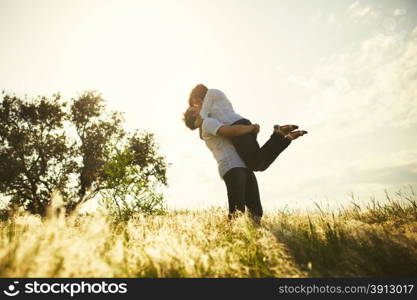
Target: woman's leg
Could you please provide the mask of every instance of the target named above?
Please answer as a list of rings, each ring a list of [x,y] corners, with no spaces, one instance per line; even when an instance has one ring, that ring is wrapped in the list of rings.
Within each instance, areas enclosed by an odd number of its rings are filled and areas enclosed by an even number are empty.
[[[254,171],[264,171],[272,164],[281,152],[286,149],[291,142],[290,140],[275,132],[274,132],[266,143],[261,147],[260,147],[254,134],[249,134],[240,136],[232,137],[230,139],[239,155],[249,168]],[[251,125],[250,121],[246,119],[242,119],[232,124],[233,125]]]
[[[233,168],[226,173],[223,177],[226,185],[228,198],[229,208],[229,218],[232,218],[236,211],[245,212],[246,188],[245,188],[247,183],[248,177],[248,169],[244,168]]]

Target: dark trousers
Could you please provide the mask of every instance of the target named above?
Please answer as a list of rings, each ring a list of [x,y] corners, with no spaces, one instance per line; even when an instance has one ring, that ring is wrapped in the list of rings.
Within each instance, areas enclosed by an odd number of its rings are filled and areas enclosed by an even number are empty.
[[[248,168],[254,171],[264,171],[273,163],[278,156],[291,142],[290,140],[285,138],[277,133],[273,133],[268,141],[261,147],[260,147],[254,134],[248,134],[240,136],[232,137],[230,139],[240,157],[244,161]],[[250,121],[246,119],[241,119],[231,125],[251,125]]]
[[[244,213],[245,211],[245,206],[247,207],[251,217],[257,222],[259,223],[262,216],[263,212],[260,200],[259,190],[257,180],[253,171],[246,168],[231,168],[223,177],[226,185],[229,205],[229,218],[233,217],[237,211]]]

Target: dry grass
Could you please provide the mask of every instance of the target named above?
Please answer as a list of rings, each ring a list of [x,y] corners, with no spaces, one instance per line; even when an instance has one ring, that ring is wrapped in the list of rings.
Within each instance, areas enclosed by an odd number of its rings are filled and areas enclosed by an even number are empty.
[[[0,277],[295,277],[318,276],[417,276],[417,220],[415,194],[407,201],[402,194],[401,198],[365,208],[353,207],[337,214],[318,212],[308,215],[286,212],[271,213],[265,216],[261,227],[257,227],[244,217],[229,223],[223,210],[216,209],[198,212],[188,211],[178,211],[159,216],[137,216],[126,222],[117,222],[114,218],[98,215],[65,218],[51,216],[43,220],[34,216],[18,214],[6,221],[0,222]]]
[[[354,204],[351,208],[343,210],[336,214],[320,210],[316,213],[304,216],[281,212],[274,215],[267,221],[267,226],[288,249],[301,269],[307,270],[310,276],[321,277],[417,277],[417,207],[416,196],[411,188],[411,193],[398,193],[392,197],[387,194],[387,199],[383,202],[372,201],[365,208]]]
[[[100,216],[85,216],[74,218],[52,218],[42,221],[35,216],[22,215],[1,224],[0,276],[5,277],[165,277],[281,277],[302,276],[306,275],[296,268],[284,250],[284,246],[278,242],[271,232],[263,228],[255,228],[244,217],[230,224],[224,216],[224,211],[212,210],[203,212],[177,212],[161,216],[139,216],[126,222],[115,223],[111,219]]]

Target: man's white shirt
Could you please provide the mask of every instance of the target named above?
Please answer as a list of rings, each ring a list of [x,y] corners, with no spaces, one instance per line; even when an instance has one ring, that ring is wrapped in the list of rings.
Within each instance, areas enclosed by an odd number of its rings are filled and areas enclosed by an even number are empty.
[[[243,118],[234,111],[232,104],[223,92],[217,89],[208,89],[204,99],[200,113],[203,120],[209,117],[217,120],[225,125],[230,125],[239,120]]]
[[[202,124],[202,136],[207,146],[211,151],[218,164],[218,168],[219,174],[222,178],[230,169],[240,167],[246,168],[246,166],[236,151],[233,145],[228,138],[226,138],[217,134],[220,127],[226,125],[213,118],[205,117]]]

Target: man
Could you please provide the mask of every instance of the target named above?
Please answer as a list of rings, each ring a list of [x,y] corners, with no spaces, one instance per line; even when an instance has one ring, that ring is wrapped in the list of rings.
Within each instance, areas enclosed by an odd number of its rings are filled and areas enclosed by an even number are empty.
[[[237,125],[231,126],[222,124],[218,120],[211,118],[202,119],[199,113],[201,109],[194,107],[189,107],[184,115],[184,120],[188,127],[201,128],[201,136],[217,161],[219,174],[225,182],[227,190],[229,209],[229,219],[233,218],[238,212],[244,213],[246,206],[252,219],[259,224],[263,213],[259,194],[259,190],[256,178],[253,172],[247,168],[245,164],[239,156],[229,138],[257,132],[260,128],[255,125]]]

